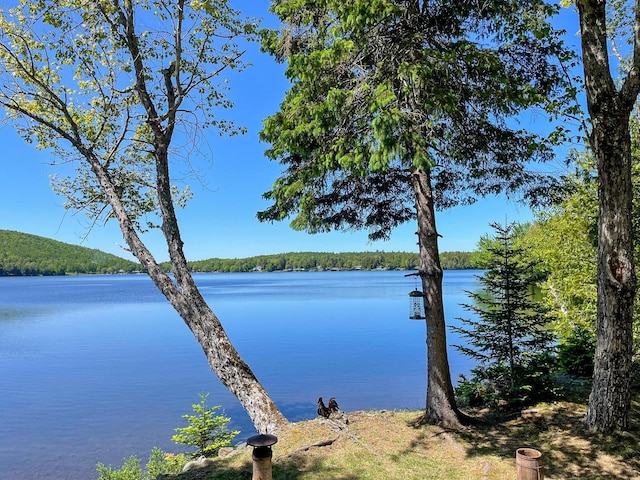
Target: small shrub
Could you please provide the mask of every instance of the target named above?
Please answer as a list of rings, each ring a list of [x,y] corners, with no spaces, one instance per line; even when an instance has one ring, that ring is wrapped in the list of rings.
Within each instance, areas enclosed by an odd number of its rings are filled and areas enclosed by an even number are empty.
[[[158,475],[168,473],[179,473],[188,460],[185,455],[179,455],[167,454],[157,447],[153,447],[144,471],[141,467],[140,460],[134,455],[130,457],[126,460],[121,468],[117,469],[110,465],[106,466],[100,462],[96,467],[99,475],[98,480],[155,480]]]
[[[194,447],[198,450],[192,455],[196,457],[202,455],[208,456],[215,455],[221,447],[230,445],[233,439],[239,432],[235,431],[229,431],[225,428],[231,419],[215,414],[220,406],[207,407],[206,401],[208,394],[201,394],[201,403],[192,405],[194,415],[183,415],[189,422],[189,426],[174,429],[178,433],[171,438],[174,442]],[[99,463],[95,466],[99,475],[98,480],[154,480],[161,474],[171,474],[180,473],[183,467],[189,460],[186,454],[171,454],[163,452],[160,448],[154,447],[151,452],[149,459],[144,469],[141,467],[140,460],[134,455],[125,460],[123,466],[119,469]]]
[[[553,355],[549,353],[531,354],[512,370],[504,363],[498,363],[476,367],[471,370],[471,375],[468,379],[463,374],[455,390],[456,399],[461,406],[494,408],[503,405],[515,406],[550,399],[554,397],[556,393],[552,373],[555,363]]]
[[[490,390],[490,386],[483,382],[476,376],[469,378],[462,374],[458,383],[455,388],[455,394],[457,403],[459,406],[478,407],[486,406],[495,402],[495,397]]]
[[[98,480],[143,480],[143,472],[142,472],[139,459],[135,455],[128,458],[120,469],[115,469],[111,465],[107,466],[99,462],[96,467],[99,475]]]
[[[206,403],[208,394],[200,394],[201,400],[200,404],[192,404],[194,415],[183,415],[183,418],[188,420],[190,426],[177,428],[174,430],[178,433],[171,438],[173,442],[197,448],[197,451],[192,455],[195,457],[202,456],[211,456],[216,454],[220,448],[231,445],[232,440],[240,431],[228,431],[226,427],[231,419],[215,413],[221,406],[208,407]]]
[[[516,371],[520,381],[515,382],[515,391],[512,391],[510,396],[513,403],[518,403],[523,404],[550,400],[556,397],[557,391],[553,373],[556,370],[557,360],[552,350],[529,354]]]
[[[172,454],[164,452],[159,447],[154,447],[151,453],[147,464],[146,469],[149,480],[155,480],[159,474],[171,474],[180,473],[184,465],[188,462],[188,458],[183,454]]]

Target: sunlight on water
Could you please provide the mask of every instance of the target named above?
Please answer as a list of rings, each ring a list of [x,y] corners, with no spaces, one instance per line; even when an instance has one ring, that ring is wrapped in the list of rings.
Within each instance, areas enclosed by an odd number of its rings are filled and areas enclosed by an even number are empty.
[[[210,404],[220,404],[232,421],[229,428],[242,430],[239,441],[255,433],[246,413],[212,373],[201,350],[189,330],[145,276],[115,276],[0,278],[0,422],[0,466],[2,479],[85,480],[97,477],[94,466],[99,462],[120,466],[125,458],[134,453],[144,462],[153,446],[176,452],[182,448],[169,441],[175,427],[183,425],[182,415],[189,412],[199,393],[210,393]],[[402,272],[251,273],[245,274],[198,274],[196,280],[237,348],[290,421],[314,418],[317,396],[337,397],[343,410],[422,408],[425,395],[425,323],[408,320],[408,293],[415,286]],[[462,290],[475,288],[473,272],[445,272],[445,309],[449,320],[465,315],[458,304],[467,300]],[[450,358],[453,379],[469,370],[470,362],[451,349]]]

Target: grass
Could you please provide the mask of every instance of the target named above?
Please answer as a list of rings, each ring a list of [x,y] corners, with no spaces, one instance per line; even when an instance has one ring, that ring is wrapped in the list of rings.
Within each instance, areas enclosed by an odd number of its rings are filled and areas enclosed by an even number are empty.
[[[633,405],[631,420],[632,427],[629,431],[608,436],[592,434],[584,428],[585,401],[569,401],[541,404],[507,418],[498,418],[485,411],[472,412],[483,423],[462,431],[446,431],[439,427],[423,424],[419,411],[361,411],[348,414],[349,423],[319,418],[293,424],[278,435],[279,441],[273,448],[273,480],[360,480],[375,479],[422,480],[426,479],[467,480],[516,479],[515,450],[523,446],[541,450],[546,480],[571,479],[598,479],[619,480],[640,479],[640,403],[637,397]],[[250,479],[252,475],[251,447],[237,448],[230,456],[215,459],[214,466],[162,478],[174,480],[213,480]],[[309,446],[316,443],[331,443],[325,446]]]

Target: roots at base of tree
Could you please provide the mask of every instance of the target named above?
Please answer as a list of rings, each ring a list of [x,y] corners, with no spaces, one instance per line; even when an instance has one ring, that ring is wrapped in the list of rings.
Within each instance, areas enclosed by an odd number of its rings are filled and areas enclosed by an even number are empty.
[[[465,427],[474,426],[479,425],[483,423],[482,420],[475,417],[469,415],[461,411],[458,410],[456,411],[458,419],[464,428]]]
[[[455,412],[454,419],[444,420],[439,420],[431,418],[426,412],[416,419],[414,423],[416,425],[434,425],[442,427],[443,429],[452,431],[463,430],[467,427],[483,424],[482,420],[468,415],[461,411],[456,409]]]

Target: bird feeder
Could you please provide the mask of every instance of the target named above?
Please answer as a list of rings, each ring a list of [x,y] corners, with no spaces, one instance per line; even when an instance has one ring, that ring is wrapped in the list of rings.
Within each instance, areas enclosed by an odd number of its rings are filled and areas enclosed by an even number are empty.
[[[253,471],[252,480],[272,480],[272,450],[271,446],[277,443],[277,437],[269,434],[261,434],[252,436],[247,439],[247,444],[254,447],[252,455],[253,465]]]
[[[425,315],[426,311],[425,306],[425,297],[424,293],[420,291],[417,288],[409,293],[410,301],[410,314],[409,318],[412,320],[426,320],[427,317]]]

